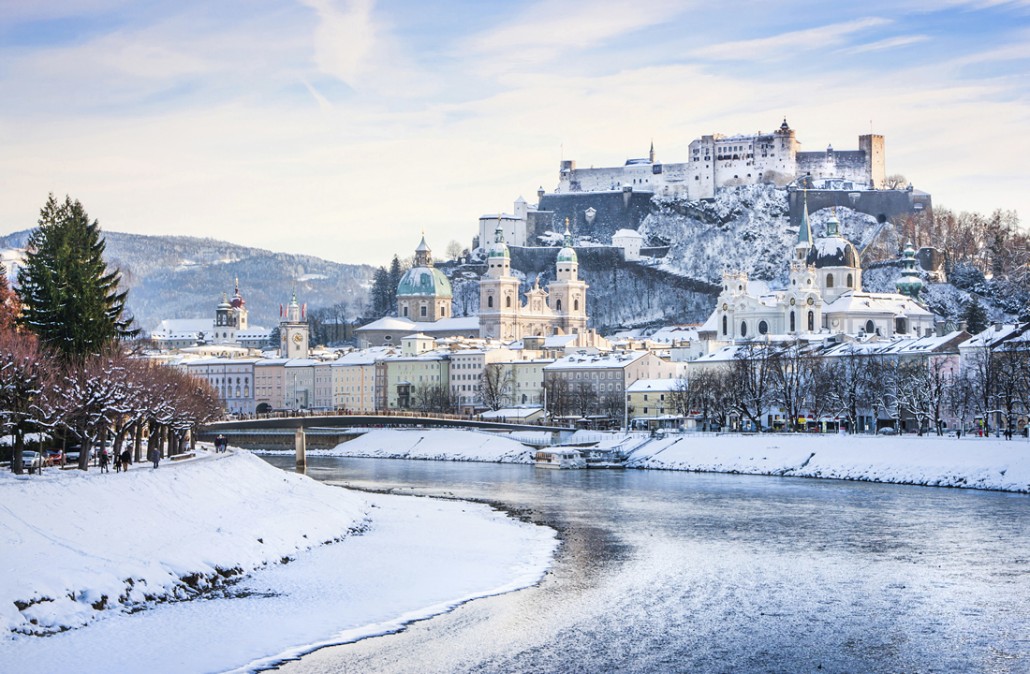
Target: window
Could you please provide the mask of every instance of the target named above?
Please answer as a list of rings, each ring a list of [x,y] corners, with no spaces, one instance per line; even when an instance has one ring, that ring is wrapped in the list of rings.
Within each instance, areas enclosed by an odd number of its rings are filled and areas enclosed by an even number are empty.
[[[722,318],[722,332],[724,336],[728,334],[727,316],[726,318],[725,314]]]
[[[826,288],[831,288],[834,286],[832,274],[827,274],[826,281]]]
[[[493,308],[494,304],[492,295],[488,296],[487,307],[489,308]]]
[[[561,300],[560,298],[556,300],[556,311],[561,311],[562,309],[562,305]]]
[[[790,331],[795,333],[796,329],[796,323],[795,312],[792,310],[789,317],[790,323]]]
[[[424,305],[420,307],[420,316],[422,317],[426,317],[428,313],[427,309],[428,308]]]
[[[875,332],[875,328],[874,324],[872,320],[868,320],[865,326],[865,331],[867,334],[871,334]]]
[[[758,330],[760,334],[764,335],[768,333],[768,326],[767,322],[763,320],[759,324]]]
[[[407,317],[408,315],[408,307],[406,306],[404,306],[402,312],[404,317]]]
[[[849,273],[846,280],[847,287],[852,288],[853,286],[853,275]]]
[[[815,329],[814,324],[815,326],[814,315],[814,311],[808,311],[808,330],[813,333]]]
[[[507,296],[506,299],[506,308],[511,308],[511,306],[512,300],[510,296]]]
[[[579,300],[577,299],[575,300],[574,301],[574,310],[577,311],[579,310]]]
[[[742,321],[741,323],[740,332],[741,337],[746,337],[747,333],[747,326],[746,322]]]

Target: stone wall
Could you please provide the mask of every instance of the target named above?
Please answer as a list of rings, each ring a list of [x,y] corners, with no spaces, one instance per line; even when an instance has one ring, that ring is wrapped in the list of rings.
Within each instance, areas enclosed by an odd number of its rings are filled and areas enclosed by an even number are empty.
[[[809,214],[824,208],[845,207],[876,217],[879,222],[890,221],[920,214],[932,215],[932,198],[928,193],[915,190],[868,190],[860,191],[828,190],[809,190],[805,191],[791,191],[788,196],[790,207],[790,223],[792,227],[799,227],[801,220],[806,192]]]

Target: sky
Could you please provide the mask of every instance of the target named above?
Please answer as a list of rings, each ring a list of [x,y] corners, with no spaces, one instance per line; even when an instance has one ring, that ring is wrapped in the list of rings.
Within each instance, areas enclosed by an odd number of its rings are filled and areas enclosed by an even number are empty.
[[[646,154],[652,140],[660,162],[686,161],[688,144],[703,134],[769,132],[786,117],[805,150],[857,149],[857,136],[871,131],[885,136],[887,169],[933,195],[935,206],[967,211],[1017,210],[1026,224],[1030,215],[1030,0],[869,0],[859,3],[747,0],[737,2],[574,0],[226,0],[222,2],[86,0],[0,0],[0,234],[33,227],[49,192],[79,199],[104,230],[150,234],[200,236],[349,263],[387,264],[392,254],[411,255],[422,233],[440,258],[452,240],[469,246],[481,214],[511,211],[519,195],[535,203],[537,189],[554,190],[562,157],[582,166],[612,166]]]

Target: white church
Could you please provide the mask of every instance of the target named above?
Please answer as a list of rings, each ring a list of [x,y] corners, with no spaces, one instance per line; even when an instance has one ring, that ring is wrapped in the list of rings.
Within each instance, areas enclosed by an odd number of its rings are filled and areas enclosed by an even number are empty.
[[[790,268],[788,287],[771,291],[764,282],[750,281],[744,272],[726,272],[714,312],[699,331],[699,338],[725,343],[767,336],[771,339],[787,337],[815,338],[820,335],[876,336],[886,338],[898,336],[919,337],[933,334],[938,317],[915,300],[922,285],[914,270],[914,250],[908,245],[904,259],[905,270],[897,285],[899,293],[875,293],[862,291],[862,270],[860,256],[854,245],[841,235],[836,213],[828,220],[824,236],[814,239],[806,204]]]

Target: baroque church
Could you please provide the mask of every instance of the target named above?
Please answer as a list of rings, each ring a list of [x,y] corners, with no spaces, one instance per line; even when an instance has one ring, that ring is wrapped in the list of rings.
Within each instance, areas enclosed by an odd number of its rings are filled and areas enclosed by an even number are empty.
[[[763,337],[812,336],[819,334],[843,334],[856,337],[875,336],[891,339],[896,336],[919,337],[933,334],[937,317],[915,300],[923,284],[915,271],[915,253],[910,244],[906,248],[903,261],[904,271],[897,284],[898,293],[875,293],[863,291],[860,255],[853,244],[840,234],[840,224],[835,212],[827,223],[825,235],[813,238],[806,202],[790,269],[787,289],[770,291],[762,282],[749,282],[746,272],[725,272],[715,310],[698,334],[703,339],[725,342]]]
[[[559,250],[556,260],[556,280],[541,288],[537,281],[522,301],[519,279],[512,274],[510,254],[499,222],[492,243],[488,248],[485,273],[479,282],[480,307],[478,316],[453,317],[451,310],[453,295],[450,283],[444,274],[433,265],[431,250],[423,237],[415,251],[415,262],[402,277],[397,289],[397,317],[387,316],[355,330],[362,347],[398,344],[402,338],[419,332],[431,338],[457,337],[494,339],[507,342],[533,337],[566,336],[565,346],[593,347],[603,340],[587,327],[587,284],[578,278],[578,260],[566,222],[564,246]]]

